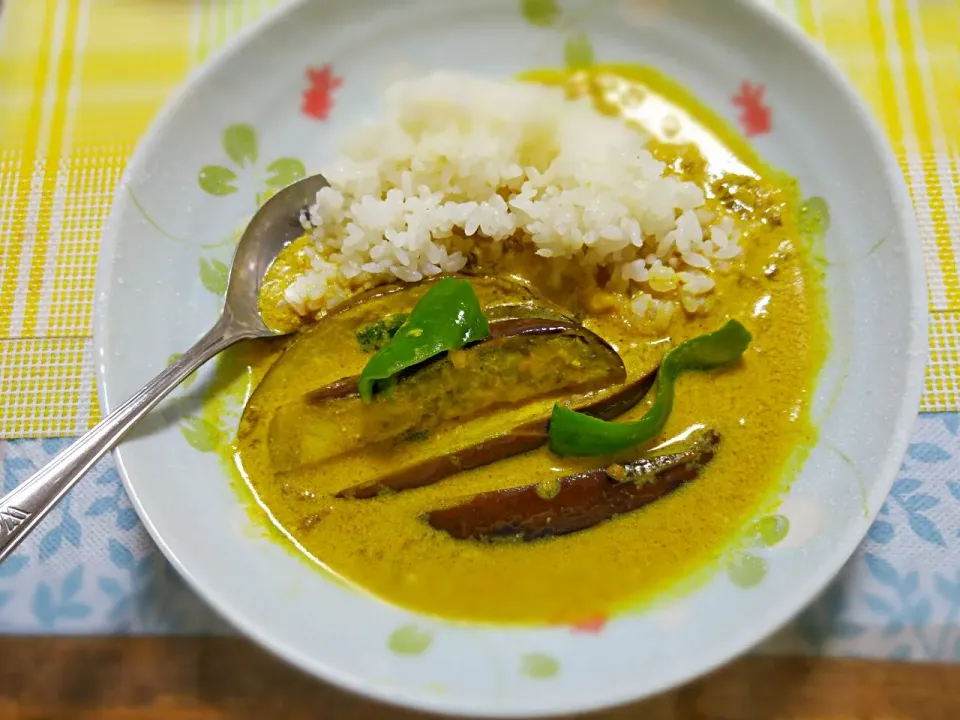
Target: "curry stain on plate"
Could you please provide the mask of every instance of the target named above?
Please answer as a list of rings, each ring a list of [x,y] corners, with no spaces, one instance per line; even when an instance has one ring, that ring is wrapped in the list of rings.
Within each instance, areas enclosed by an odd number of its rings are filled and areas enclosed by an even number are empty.
[[[442,616],[491,622],[561,622],[643,608],[656,594],[688,592],[711,577],[728,548],[749,531],[748,519],[775,505],[817,439],[809,417],[807,402],[827,349],[822,291],[801,224],[800,195],[794,180],[768,167],[739,135],[689,93],[653,70],[617,64],[576,71],[538,71],[524,74],[524,79],[564,86],[571,97],[588,95],[602,111],[620,113],[655,135],[650,148],[655,157],[709,185],[708,202],[757,202],[763,214],[759,219],[749,214],[756,208],[744,206],[744,242],[754,246],[741,274],[718,278],[717,306],[710,316],[670,327],[674,342],[713,328],[721,317],[750,315],[763,296],[766,310],[746,323],[758,339],[742,366],[726,372],[681,378],[677,406],[664,434],[677,433],[692,423],[713,422],[726,434],[725,449],[702,480],[643,511],[573,536],[525,545],[511,543],[485,546],[458,543],[429,531],[417,518],[421,510],[446,497],[516,485],[518,478],[539,474],[543,481],[565,469],[541,450],[458,476],[456,487],[438,486],[362,503],[346,521],[344,511],[320,522],[325,532],[310,535],[274,528],[271,534],[299,544],[331,576],[412,609]],[[621,325],[601,315],[588,318],[587,325],[628,352],[656,346],[626,335]],[[262,523],[265,508],[282,511],[278,525],[297,519],[275,496],[265,502],[258,496],[249,506]],[[269,351],[250,363],[241,395],[245,398],[271,359]],[[741,559],[734,573],[747,586],[762,578],[757,562]],[[783,254],[774,278],[764,277],[764,260],[775,253]],[[232,448],[222,447],[223,458],[237,477]],[[282,286],[285,270],[279,265],[272,293]],[[763,413],[765,422],[736,422]],[[242,486],[263,493],[246,475]],[[214,404],[203,415],[218,418]]]

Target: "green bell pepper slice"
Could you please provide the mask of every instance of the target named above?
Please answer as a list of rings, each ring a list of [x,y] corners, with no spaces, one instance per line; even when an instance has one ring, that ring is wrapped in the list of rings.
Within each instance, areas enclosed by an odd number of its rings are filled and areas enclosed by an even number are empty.
[[[720,329],[682,342],[664,356],[659,370],[656,384],[657,396],[653,405],[641,419],[632,423],[620,423],[602,420],[555,404],[549,428],[549,446],[554,453],[561,456],[594,456],[615,454],[630,449],[655,437],[667,421],[673,405],[675,381],[680,374],[689,370],[711,370],[730,364],[742,356],[752,339],[750,332],[737,320],[730,320]]]
[[[379,385],[394,378],[400,372],[423,362],[446,351],[458,349],[470,343],[485,339],[490,335],[489,324],[481,308],[475,292],[468,280],[448,277],[440,280],[426,292],[394,335],[367,363],[358,380],[359,395],[365,401],[371,401]]]

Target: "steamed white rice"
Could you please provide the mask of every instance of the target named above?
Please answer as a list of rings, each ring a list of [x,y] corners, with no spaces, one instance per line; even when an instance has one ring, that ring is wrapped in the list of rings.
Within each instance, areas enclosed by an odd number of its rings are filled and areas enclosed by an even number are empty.
[[[322,190],[303,222],[313,235],[308,252],[310,269],[295,279],[285,292],[285,301],[302,316],[330,308],[360,288],[400,280],[408,282],[464,269],[469,255],[508,241],[523,243],[547,262],[577,264],[588,270],[606,266],[610,284],[640,320],[663,326],[679,306],[689,314],[704,311],[715,288],[714,276],[742,253],[733,219],[707,211],[703,189],[674,176],[644,148],[649,138],[620,119],[599,114],[588,101],[568,101],[562,90],[516,81],[496,81],[449,73],[439,73],[393,84],[386,93],[382,119],[357,129],[342,145],[343,158],[323,170],[332,187]]]

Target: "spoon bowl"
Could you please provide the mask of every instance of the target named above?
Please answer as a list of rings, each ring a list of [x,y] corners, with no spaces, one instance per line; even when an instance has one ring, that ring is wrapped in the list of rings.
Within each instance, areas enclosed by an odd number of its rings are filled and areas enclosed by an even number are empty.
[[[318,192],[329,185],[323,175],[315,174],[304,178],[282,189],[274,195],[256,212],[239,240],[229,274],[224,310],[224,315],[230,315],[231,322],[246,329],[254,338],[284,334],[266,326],[260,315],[258,301],[261,285],[267,270],[284,247],[304,233],[301,216],[314,201]]]
[[[264,323],[259,311],[259,293],[265,273],[282,249],[305,232],[301,219],[315,199],[317,192],[329,184],[322,175],[312,175],[287,186],[274,195],[257,211],[240,238],[230,271],[224,306],[218,321],[197,343],[129,399],[44,467],[0,500],[0,562],[10,555],[39,522],[99,459],[116,445],[133,425],[198,368],[220,352],[240,340],[286,334],[272,329]]]

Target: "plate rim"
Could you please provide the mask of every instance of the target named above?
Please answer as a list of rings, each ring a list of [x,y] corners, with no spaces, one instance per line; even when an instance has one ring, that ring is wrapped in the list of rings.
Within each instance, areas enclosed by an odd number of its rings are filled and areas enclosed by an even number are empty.
[[[788,17],[762,0],[733,0],[744,12],[753,13],[796,45],[822,71],[848,99],[869,142],[883,163],[885,184],[894,196],[896,225],[908,249],[905,263],[911,288],[908,317],[911,345],[905,349],[909,357],[901,401],[880,475],[884,480],[873,487],[864,524],[850,522],[817,572],[799,579],[793,593],[744,629],[737,630],[659,686],[638,691],[628,689],[601,697],[593,695],[562,707],[521,707],[519,703],[488,707],[470,706],[411,687],[393,687],[342,671],[338,667],[305,654],[262,631],[257,621],[232,605],[232,598],[208,587],[192,574],[161,536],[139,498],[119,446],[111,451],[125,490],[149,536],[189,586],[215,612],[259,646],[310,675],[362,696],[418,710],[476,717],[547,717],[562,713],[579,713],[620,706],[668,691],[711,672],[752,648],[781,628],[826,587],[853,555],[881,508],[876,496],[888,496],[907,448],[920,404],[928,351],[928,325],[927,282],[918,225],[906,182],[889,142],[874,113],[853,84],[822,47]],[[147,164],[165,127],[208,76],[238,53],[252,39],[274,27],[289,14],[308,4],[310,0],[285,0],[226,41],[215,53],[189,72],[167,99],[141,136],[112,195],[109,214],[101,231],[94,290],[93,327],[94,358],[102,357],[105,349],[109,302],[107,290],[112,283],[115,253],[119,242],[120,216],[128,191]],[[95,362],[96,384],[102,417],[126,399],[109,392],[103,363]]]

